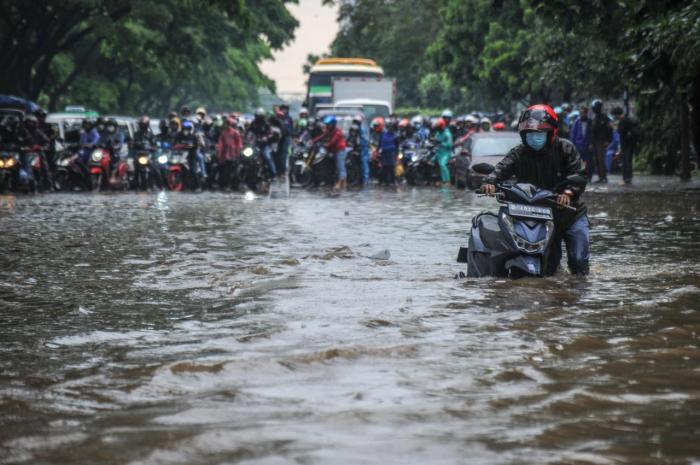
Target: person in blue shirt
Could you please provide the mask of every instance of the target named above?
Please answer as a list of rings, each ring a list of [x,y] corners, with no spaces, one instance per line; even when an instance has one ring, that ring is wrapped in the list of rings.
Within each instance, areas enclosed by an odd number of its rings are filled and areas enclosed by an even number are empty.
[[[80,161],[84,164],[88,163],[91,152],[97,144],[100,138],[100,135],[93,121],[89,119],[84,119],[81,124],[82,128],[79,139],[80,153]]]
[[[430,130],[425,123],[425,119],[420,115],[415,115],[411,120],[411,125],[413,129],[413,136],[416,142],[419,144],[430,139]]]
[[[398,150],[399,138],[398,138],[396,125],[392,123],[387,126],[381,133],[379,141],[379,145],[380,157],[382,165],[382,169],[380,179],[380,184],[394,185],[395,181],[395,166]]]
[[[585,165],[585,174],[589,180],[592,178],[593,172],[593,161],[591,147],[591,122],[588,116],[588,108],[585,106],[580,106],[580,115],[573,124],[571,132],[571,139],[579,153]]]
[[[613,125],[613,131],[612,140],[608,146],[606,152],[605,163],[607,172],[611,172],[615,168],[614,163],[615,156],[619,150],[620,144],[620,136],[616,125]]]

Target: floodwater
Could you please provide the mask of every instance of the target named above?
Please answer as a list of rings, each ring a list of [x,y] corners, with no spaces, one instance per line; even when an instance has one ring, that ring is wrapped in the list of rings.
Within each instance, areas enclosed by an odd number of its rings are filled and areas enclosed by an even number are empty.
[[[0,198],[0,464],[636,464],[700,464],[700,193],[640,191],[587,194],[592,225],[592,275],[583,281],[564,273],[544,280],[456,280],[456,254],[472,214],[495,206],[494,201],[468,193],[426,189],[393,191],[379,189],[330,197],[327,193],[292,190],[291,198],[232,194],[82,194]]]

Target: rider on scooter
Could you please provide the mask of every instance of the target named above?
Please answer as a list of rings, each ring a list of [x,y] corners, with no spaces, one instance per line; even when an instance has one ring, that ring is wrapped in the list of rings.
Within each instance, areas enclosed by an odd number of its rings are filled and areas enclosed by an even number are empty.
[[[494,171],[483,180],[482,191],[490,196],[496,193],[496,184],[507,180],[514,176],[518,182],[532,184],[540,188],[560,192],[557,201],[561,206],[576,206],[576,213],[568,214],[568,210],[560,209],[555,210],[555,229],[556,233],[549,258],[550,269],[548,274],[554,273],[561,259],[561,240],[566,241],[568,264],[572,274],[583,275],[589,274],[589,225],[586,206],[579,199],[586,186],[567,183],[567,177],[573,175],[585,175],[580,156],[572,142],[557,137],[558,119],[553,109],[547,105],[540,104],[529,107],[520,117],[518,128],[523,143],[512,149],[504,159],[497,164]]]
[[[264,109],[259,108],[255,111],[254,118],[247,131],[245,139],[248,141],[251,135],[254,136],[255,142],[267,163],[269,167],[273,180],[277,175],[277,171],[276,166],[272,158],[271,142],[272,134],[272,129],[265,116],[266,116]]]
[[[201,151],[204,146],[204,141],[201,133],[195,132],[193,121],[186,120],[182,122],[182,128],[176,137],[176,144],[181,144],[189,147],[189,152],[188,161],[190,164],[190,169],[192,173],[196,172],[194,164],[195,161],[198,165],[202,178],[206,178],[206,171],[204,158]]]

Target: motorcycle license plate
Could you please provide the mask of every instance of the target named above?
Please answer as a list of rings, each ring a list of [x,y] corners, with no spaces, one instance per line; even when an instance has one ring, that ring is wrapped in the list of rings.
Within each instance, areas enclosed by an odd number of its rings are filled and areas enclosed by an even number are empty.
[[[510,203],[508,206],[508,213],[512,216],[548,220],[553,220],[552,209],[548,207],[544,207]]]

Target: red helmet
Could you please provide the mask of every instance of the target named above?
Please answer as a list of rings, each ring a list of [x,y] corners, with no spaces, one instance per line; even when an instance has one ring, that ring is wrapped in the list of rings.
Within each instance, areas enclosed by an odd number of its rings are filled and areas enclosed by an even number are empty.
[[[556,137],[558,130],[558,118],[555,112],[550,106],[543,104],[537,104],[531,106],[523,112],[519,120],[518,126],[518,130],[523,140],[526,133],[531,131],[546,132],[550,133],[550,142]]]
[[[399,128],[407,128],[410,124],[410,122],[408,118],[403,118],[399,123]]]
[[[433,128],[441,131],[444,130],[447,125],[445,119],[441,117],[434,121],[432,126]]]
[[[383,131],[385,126],[384,119],[381,117],[377,117],[372,120],[371,127],[377,132],[381,132]]]
[[[493,125],[493,129],[496,131],[503,131],[507,128],[506,127],[504,122],[498,122]]]

